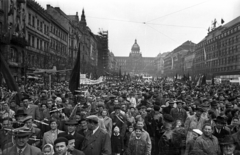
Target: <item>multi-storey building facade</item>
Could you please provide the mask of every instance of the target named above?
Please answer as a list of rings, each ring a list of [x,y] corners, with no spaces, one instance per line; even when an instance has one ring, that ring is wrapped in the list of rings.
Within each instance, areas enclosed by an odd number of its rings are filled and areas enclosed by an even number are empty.
[[[49,43],[50,39],[49,30],[51,23],[51,19],[49,16],[41,6],[36,2],[32,0],[27,0],[27,12],[28,10],[27,17],[27,24],[26,39],[28,42],[28,46],[26,47],[25,56],[26,61],[25,66],[27,72],[33,71],[33,70],[42,68],[40,69],[48,68],[52,67],[50,62],[49,59]]]
[[[193,52],[195,48],[195,44],[194,43],[190,41],[187,41],[175,49],[166,56],[165,55],[164,62],[164,76],[175,76],[176,74],[182,76],[185,74],[184,69],[184,63],[185,57],[188,53],[189,52]]]
[[[205,74],[208,78],[212,78],[213,76],[220,75],[239,75],[239,71],[240,67],[239,63],[240,61],[240,53],[239,55],[240,49],[240,17],[237,17],[237,18],[224,25],[222,25],[218,27],[214,27],[202,41],[197,44],[196,49],[196,55],[194,61],[194,68],[195,74]]]
[[[164,72],[164,59],[169,53],[170,52],[166,52],[164,53],[159,53],[158,56],[157,55],[155,62],[156,60],[157,72],[157,76],[160,76],[158,77],[163,76]]]

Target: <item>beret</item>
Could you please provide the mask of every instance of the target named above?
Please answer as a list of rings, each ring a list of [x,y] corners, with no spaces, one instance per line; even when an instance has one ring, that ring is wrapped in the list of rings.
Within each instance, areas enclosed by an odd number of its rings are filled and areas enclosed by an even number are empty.
[[[68,139],[67,139],[64,137],[58,137],[54,142],[54,146],[59,143],[64,142],[65,142],[67,146],[68,144]]]

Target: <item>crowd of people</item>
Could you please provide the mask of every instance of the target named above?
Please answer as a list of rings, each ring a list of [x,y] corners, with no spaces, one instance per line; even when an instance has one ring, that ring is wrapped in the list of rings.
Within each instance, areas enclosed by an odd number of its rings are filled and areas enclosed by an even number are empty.
[[[95,85],[81,85],[80,90],[71,93],[68,88],[68,82],[54,83],[51,90],[45,87],[38,82],[33,82],[29,85],[20,87],[21,94],[9,91],[3,85],[0,89],[0,119],[1,123],[0,138],[0,154],[5,155],[240,155],[240,132],[239,128],[240,124],[240,86],[231,84],[208,84],[197,86],[193,82],[179,81],[168,81],[165,79],[145,82],[139,79],[123,81],[109,81]],[[22,96],[19,102],[17,95]]]

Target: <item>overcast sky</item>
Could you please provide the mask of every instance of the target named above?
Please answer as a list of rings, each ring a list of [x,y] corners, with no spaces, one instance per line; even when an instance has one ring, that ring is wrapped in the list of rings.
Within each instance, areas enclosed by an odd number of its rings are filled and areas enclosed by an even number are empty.
[[[46,9],[46,3],[56,7],[60,7],[67,15],[72,15],[79,11],[79,17],[84,7],[87,23],[87,24],[93,33],[97,34],[99,32],[99,28],[109,31],[109,49],[117,56],[128,56],[135,39],[137,39],[141,53],[145,56],[150,56],[155,57],[159,53],[171,51],[185,41],[190,40],[195,43],[197,43],[203,39],[207,34],[208,27],[211,26],[212,21],[216,18],[219,24],[222,17],[226,23],[232,20],[240,15],[240,0],[35,0],[38,2]]]

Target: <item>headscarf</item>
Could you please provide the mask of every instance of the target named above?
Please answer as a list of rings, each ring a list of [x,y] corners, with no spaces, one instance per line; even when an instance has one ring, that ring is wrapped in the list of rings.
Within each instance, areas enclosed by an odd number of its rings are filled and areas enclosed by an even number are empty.
[[[54,150],[53,145],[49,144],[45,144],[42,151],[43,153],[43,155],[54,155]],[[50,153],[44,153],[44,149],[47,147],[50,147],[51,150]]]

